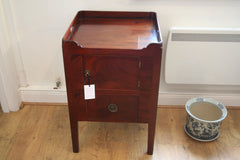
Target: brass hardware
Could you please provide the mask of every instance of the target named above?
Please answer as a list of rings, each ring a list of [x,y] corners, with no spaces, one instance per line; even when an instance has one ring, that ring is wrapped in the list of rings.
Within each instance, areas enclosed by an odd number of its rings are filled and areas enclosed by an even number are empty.
[[[85,76],[87,77],[91,76],[90,71],[89,70],[85,70]]]
[[[117,112],[118,110],[118,106],[115,104],[109,104],[108,106],[108,110],[111,112]]]
[[[141,61],[141,60],[139,60],[139,69],[141,69],[141,64],[142,66]]]
[[[138,79],[138,87],[140,87],[140,81]]]

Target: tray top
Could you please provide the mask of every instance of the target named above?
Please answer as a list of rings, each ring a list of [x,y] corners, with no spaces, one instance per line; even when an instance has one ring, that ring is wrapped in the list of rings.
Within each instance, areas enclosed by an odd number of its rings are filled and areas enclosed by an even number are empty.
[[[72,30],[72,34],[68,38],[68,40],[75,41],[83,48],[93,48],[126,49],[141,49],[146,47],[152,43],[159,43],[160,41],[157,24],[152,18],[137,18],[129,17],[131,18],[117,17],[107,17],[109,18],[103,17],[80,17]]]

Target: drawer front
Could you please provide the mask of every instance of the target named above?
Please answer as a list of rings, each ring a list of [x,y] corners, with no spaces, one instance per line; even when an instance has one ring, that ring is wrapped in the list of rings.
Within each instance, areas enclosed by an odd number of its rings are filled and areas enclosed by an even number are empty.
[[[121,89],[134,90],[138,88],[139,68],[139,59],[136,57],[123,57],[101,56],[85,56],[84,59],[84,68],[89,71],[92,79],[92,83],[95,83],[96,89]]]
[[[88,100],[86,109],[87,111],[87,116],[89,121],[98,121],[127,122],[135,122],[137,121],[138,107],[138,96],[112,95],[100,95],[94,100]]]

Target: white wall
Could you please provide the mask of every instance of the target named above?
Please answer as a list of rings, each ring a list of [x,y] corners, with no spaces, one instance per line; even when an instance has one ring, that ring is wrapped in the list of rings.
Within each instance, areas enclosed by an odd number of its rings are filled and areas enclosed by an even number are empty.
[[[55,84],[56,79],[60,77],[64,81],[63,61],[62,59],[61,40],[63,35],[68,26],[78,10],[110,10],[153,11],[157,12],[164,42],[166,43],[168,31],[171,27],[209,27],[232,28],[240,27],[240,23],[239,19],[240,15],[240,0],[100,0],[93,0],[89,1],[83,0],[33,0],[10,0],[13,12],[14,19],[19,39],[19,43],[23,64],[26,74],[27,81],[30,87],[27,90],[25,87],[21,88],[22,94],[34,87],[36,91],[38,87],[42,88],[46,87],[50,90]],[[187,97],[197,95],[208,95],[221,94],[221,96],[230,95],[239,96],[240,86],[199,86],[187,85],[183,86],[177,85],[167,85],[164,81],[164,73],[162,71],[160,93],[160,99],[159,104],[169,104],[173,103],[178,104],[182,104]],[[174,101],[175,94],[179,96],[184,95],[188,95],[184,98]],[[32,101],[28,96],[22,99]],[[163,65],[162,69],[164,69],[164,61]]]

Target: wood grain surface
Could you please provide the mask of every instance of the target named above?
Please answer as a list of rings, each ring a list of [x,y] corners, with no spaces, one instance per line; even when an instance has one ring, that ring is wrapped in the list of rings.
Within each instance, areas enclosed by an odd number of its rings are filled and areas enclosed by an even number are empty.
[[[131,123],[114,123],[92,122],[79,122],[79,153],[73,153],[72,150],[69,119],[67,106],[37,105],[26,105],[18,112],[5,113],[0,112],[0,160],[81,160],[162,160],[174,160],[178,159],[189,160],[209,159],[218,160],[235,160],[239,159],[240,147],[240,109],[228,109],[228,116],[223,122],[220,131],[220,135],[218,139],[212,142],[206,143],[202,142],[198,142],[192,139],[185,134],[183,127],[186,121],[186,112],[182,107],[172,109],[171,106],[158,108],[157,116],[154,152],[152,156],[146,154],[147,128],[147,124]]]

